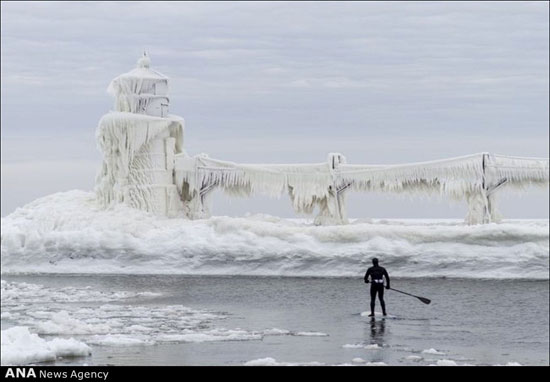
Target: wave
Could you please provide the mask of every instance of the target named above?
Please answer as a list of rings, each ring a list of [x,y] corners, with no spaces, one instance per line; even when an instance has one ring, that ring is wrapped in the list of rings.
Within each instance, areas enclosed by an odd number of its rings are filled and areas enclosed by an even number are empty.
[[[346,226],[315,226],[307,219],[286,219],[265,215],[238,217],[221,216],[192,221],[182,218],[162,218],[121,205],[105,210],[98,208],[93,193],[75,190],[51,195],[36,200],[2,219],[1,252],[2,273],[97,273],[284,276],[361,277],[375,256],[395,277],[441,277],[507,279],[549,279],[549,220],[507,220],[498,224],[467,226],[462,221],[449,219],[358,219]]]

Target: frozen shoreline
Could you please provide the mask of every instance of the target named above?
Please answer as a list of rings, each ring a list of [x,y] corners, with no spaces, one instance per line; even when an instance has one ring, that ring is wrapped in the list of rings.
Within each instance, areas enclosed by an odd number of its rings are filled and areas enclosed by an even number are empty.
[[[302,219],[285,219],[264,215],[231,218],[222,216],[203,220],[171,219],[159,218],[147,213],[121,206],[106,210],[97,207],[93,192],[69,191],[38,199],[2,219],[2,235],[1,246],[3,274],[34,273],[151,274],[226,275],[341,277],[359,277],[374,256],[381,258],[384,264],[392,268],[392,275],[398,277],[428,277],[549,280],[548,256],[549,220],[511,220],[498,224],[469,226],[458,220],[446,219],[358,219],[345,226],[314,226]]]

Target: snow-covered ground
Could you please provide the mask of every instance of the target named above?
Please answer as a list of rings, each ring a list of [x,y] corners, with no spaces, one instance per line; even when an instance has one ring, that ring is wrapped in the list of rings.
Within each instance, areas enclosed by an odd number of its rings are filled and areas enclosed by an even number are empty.
[[[28,204],[1,220],[1,235],[2,273],[90,273],[252,275],[317,276],[360,276],[374,255],[398,277],[448,277],[549,279],[549,220],[509,220],[499,224],[467,226],[461,220],[357,219],[344,226],[315,226],[305,219],[284,219],[263,214],[237,218],[222,216],[193,221],[182,218],[166,219],[120,205],[108,210],[98,208],[93,193],[75,190],[47,196]]]
[[[147,273],[345,276],[357,276],[375,255],[381,258],[395,276],[423,277],[427,276],[548,279],[548,220],[512,221],[481,226],[468,226],[457,220],[357,220],[346,226],[317,227],[303,220],[257,215],[242,218],[216,217],[204,220],[165,219],[122,206],[105,211],[96,206],[93,193],[70,191],[41,198],[21,208],[2,220],[2,272]]]

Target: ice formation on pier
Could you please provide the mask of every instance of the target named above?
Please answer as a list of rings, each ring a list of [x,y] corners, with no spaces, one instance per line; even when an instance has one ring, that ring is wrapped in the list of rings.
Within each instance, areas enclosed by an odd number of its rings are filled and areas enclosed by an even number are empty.
[[[310,164],[242,164],[210,158],[205,153],[191,157],[183,149],[184,122],[182,118],[168,114],[168,78],[150,68],[151,61],[145,53],[135,69],[114,79],[107,90],[115,97],[115,111],[107,114],[100,121],[97,133],[98,144],[104,156],[102,168],[96,180],[96,192],[102,207],[122,203],[163,216],[185,215],[190,218],[204,218],[210,216],[209,196],[216,187],[233,196],[247,196],[261,194],[276,198],[288,193],[295,212],[310,214],[317,208],[316,224],[346,224],[345,192],[350,191],[368,192],[372,191],[402,193],[443,195],[456,200],[465,200],[468,204],[467,224],[477,224],[498,221],[499,215],[495,206],[495,192],[503,187],[523,188],[529,185],[549,185],[549,159],[522,158],[484,153],[427,162],[386,165],[347,164],[343,154],[330,153],[326,162]]]

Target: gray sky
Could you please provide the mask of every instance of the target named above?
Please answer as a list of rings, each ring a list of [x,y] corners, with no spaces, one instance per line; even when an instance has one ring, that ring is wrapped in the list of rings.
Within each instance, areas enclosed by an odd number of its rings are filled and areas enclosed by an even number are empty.
[[[397,163],[437,159],[484,151],[519,156],[549,157],[549,6],[547,2],[419,2],[303,2],[222,2],[218,3],[106,2],[1,2],[2,217],[38,197],[67,189],[92,189],[101,158],[95,144],[94,131],[101,116],[114,105],[105,89],[112,78],[133,68],[143,50],[148,50],[154,67],[171,78],[171,112],[186,118],[185,148],[191,155],[204,152],[215,158],[244,162],[324,162],[328,152],[342,152],[350,163]],[[353,217],[464,217],[466,204],[430,199],[406,198],[394,195],[351,194],[348,213]],[[288,199],[233,199],[217,194],[214,201],[214,214],[242,215],[247,212],[293,216]],[[507,217],[548,218],[548,190],[529,189],[525,195],[503,194],[501,209]]]

